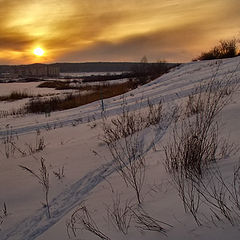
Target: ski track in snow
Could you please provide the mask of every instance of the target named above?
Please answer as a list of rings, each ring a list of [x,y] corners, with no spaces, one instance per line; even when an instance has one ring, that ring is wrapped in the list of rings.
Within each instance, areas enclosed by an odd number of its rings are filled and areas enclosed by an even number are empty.
[[[33,215],[28,217],[19,223],[7,230],[0,232],[1,240],[32,240],[39,236],[62,218],[66,214],[79,204],[97,185],[103,181],[116,170],[114,166],[114,162],[112,161],[109,163],[105,164],[94,170],[89,172],[83,177],[79,180],[70,186],[64,191],[57,196],[49,203],[51,213],[51,217],[52,218],[48,219],[46,209],[42,208],[36,211]],[[167,121],[163,126],[159,127],[155,127],[155,137],[151,143],[147,146],[143,154],[146,154],[164,135],[171,121]],[[142,135],[140,141],[144,143],[144,135]]]
[[[96,169],[89,172],[83,177],[70,186],[64,191],[54,198],[50,203],[51,215],[51,219],[47,219],[46,209],[38,209],[33,215],[28,217],[24,220],[12,227],[6,230],[0,232],[0,238],[3,240],[33,240],[44,232],[57,222],[65,215],[75,207],[100,183],[107,177],[115,171],[113,162],[109,162]],[[130,110],[136,110],[147,106],[148,97],[152,102],[156,103],[162,100],[166,103],[186,97],[195,90],[195,84],[211,79],[214,74],[214,69],[218,68],[213,65],[218,62],[213,61],[211,62],[205,62],[197,64],[193,63],[184,64],[159,78],[143,86],[139,89],[135,89],[129,93],[125,94],[126,102]],[[86,123],[90,120],[100,119],[102,115],[99,104],[95,102],[78,108],[80,112],[72,114],[72,111],[66,111],[66,116],[58,120],[54,120],[39,124],[35,124],[24,126],[12,127],[11,131],[19,135],[36,131],[37,129],[56,128],[76,124]],[[105,116],[113,116],[121,112],[122,96],[118,96],[113,98],[104,100],[106,112],[104,112]],[[223,62],[217,75],[220,79],[233,74],[239,74],[238,64],[233,66],[231,60]],[[154,141],[145,149],[145,154],[152,148],[152,144],[157,143],[165,133],[170,122],[168,122],[163,129],[157,129]],[[0,132],[0,139],[8,134],[5,129]],[[201,75],[199,71],[205,71]],[[231,71],[229,69],[231,65]]]
[[[147,100],[150,99],[154,104],[162,100],[166,103],[181,99],[186,97],[193,92],[197,83],[203,82],[211,78],[214,74],[214,70],[209,74],[192,77],[193,80],[184,81],[183,74],[191,77],[194,72],[199,71],[205,67],[212,67],[205,63],[205,65],[191,69],[191,71],[187,70],[194,63],[190,63],[177,68],[177,69],[141,87],[141,89],[136,89],[124,95],[128,106],[129,110],[136,110],[147,106]],[[72,114],[71,110],[66,111],[66,115],[59,120],[50,120],[43,123],[36,123],[25,126],[11,126],[11,129],[5,129],[0,131],[0,138],[3,138],[11,132],[18,135],[30,133],[43,129],[53,129],[71,125],[85,123],[92,120],[97,120],[102,118],[102,113],[100,105],[95,102],[78,108],[80,112]],[[123,102],[123,96],[118,96],[104,100],[105,109],[104,114],[106,116],[113,116],[121,112],[121,105]],[[217,72],[217,76],[220,80],[226,76],[226,71]],[[236,73],[236,67],[229,71],[228,74]],[[172,90],[172,93],[167,93]],[[223,64],[223,67],[227,64]]]

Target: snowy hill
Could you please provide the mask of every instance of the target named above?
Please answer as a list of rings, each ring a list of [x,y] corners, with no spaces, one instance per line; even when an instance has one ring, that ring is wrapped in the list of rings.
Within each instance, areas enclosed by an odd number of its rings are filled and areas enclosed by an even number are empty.
[[[201,83],[203,91],[211,81],[223,84],[227,83],[230,88],[231,92],[226,91],[222,99],[228,99],[227,103],[214,120],[218,125],[218,133],[219,145],[223,138],[228,143],[226,152],[233,146],[233,154],[240,143],[240,97],[238,88],[240,77],[240,57],[229,59],[187,63],[174,68],[170,72],[151,82],[121,96],[103,100],[106,112],[102,113],[101,102],[96,102],[74,109],[52,113],[49,117],[43,115],[27,115],[21,118],[10,117],[0,119],[0,150],[1,154],[0,163],[0,206],[2,210],[0,214],[0,240],[36,240],[56,239],[60,240],[71,239],[96,239],[100,236],[104,239],[150,239],[238,239],[240,232],[239,204],[222,206],[224,210],[230,215],[229,219],[223,216],[221,210],[205,200],[201,197],[196,209],[200,224],[194,220],[194,215],[184,209],[184,205],[176,185],[170,172],[166,171],[166,155],[164,149],[173,142],[172,129],[176,126],[183,126],[177,120],[184,116],[189,97]],[[120,154],[125,159],[127,153],[128,145],[139,143],[137,153],[144,157],[144,177],[141,182],[141,202],[139,206],[134,189],[128,184],[128,188],[116,168],[116,164],[113,160],[114,152],[124,146]],[[134,119],[139,130],[124,139],[115,139],[117,144],[108,146],[104,140],[104,123],[108,127],[112,120],[123,115],[124,111],[129,114],[135,111]],[[231,155],[230,151],[216,163],[221,175],[231,189],[231,178],[239,160],[240,152]],[[48,199],[51,218],[48,217],[46,203],[46,191],[39,182],[38,176],[41,180],[40,161],[42,157],[49,176],[49,186]],[[114,203],[126,210],[126,214],[122,217],[125,233],[121,232],[114,221]],[[155,111],[161,100],[161,119],[153,125],[147,123],[151,104],[155,105]],[[88,219],[95,229],[95,233],[85,229],[81,222],[82,218]],[[139,215],[146,222],[151,226],[141,225]],[[216,169],[215,163],[209,163],[208,169]],[[240,198],[239,190],[233,194]],[[223,195],[229,194],[228,190],[224,189]],[[240,178],[236,178],[236,184],[240,184]],[[203,182],[210,178],[203,176]],[[186,194],[199,190],[195,188]],[[19,165],[26,167],[25,172]],[[211,176],[218,178],[220,174]]]

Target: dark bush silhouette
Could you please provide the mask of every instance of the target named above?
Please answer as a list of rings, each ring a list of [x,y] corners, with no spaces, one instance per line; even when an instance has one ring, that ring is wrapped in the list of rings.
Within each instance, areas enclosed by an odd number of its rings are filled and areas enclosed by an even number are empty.
[[[238,40],[234,38],[230,40],[221,40],[218,45],[213,48],[207,52],[203,52],[200,56],[195,59],[193,59],[193,61],[202,60],[221,59],[224,58],[231,58],[239,55],[237,43],[238,43]]]

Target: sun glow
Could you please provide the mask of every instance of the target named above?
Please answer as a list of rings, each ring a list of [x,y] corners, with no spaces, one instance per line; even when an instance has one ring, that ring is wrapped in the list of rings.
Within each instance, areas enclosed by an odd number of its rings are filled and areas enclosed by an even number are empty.
[[[34,54],[38,56],[43,56],[45,52],[42,48],[38,47],[39,48],[35,48],[33,51]]]

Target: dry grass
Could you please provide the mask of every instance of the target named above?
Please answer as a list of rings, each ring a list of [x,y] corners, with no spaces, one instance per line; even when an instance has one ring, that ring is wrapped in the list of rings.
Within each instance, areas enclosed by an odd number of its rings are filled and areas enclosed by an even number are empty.
[[[31,101],[25,108],[26,112],[31,113],[43,113],[55,111],[59,111],[73,108],[87,104],[96,101],[120,95],[135,88],[136,84],[132,81],[129,81],[124,83],[112,85],[92,86],[81,87],[81,90],[90,90],[92,92],[82,96],[80,92],[76,95],[72,94],[67,95],[65,98],[56,97],[46,100],[42,100],[40,99]]]
[[[30,98],[34,97],[33,95],[29,94],[26,92],[16,91],[11,92],[9,95],[4,96],[0,96],[0,101],[13,101],[20,100],[26,98]]]
[[[41,158],[40,161],[40,167],[38,172],[36,172],[29,168],[25,166],[21,165],[19,165],[20,168],[25,171],[31,175],[36,179],[37,179],[39,183],[43,188],[45,199],[45,204],[44,204],[47,209],[47,213],[49,218],[51,218],[49,202],[49,190],[50,186],[49,181],[49,173],[47,167],[43,158]]]
[[[94,220],[91,215],[84,203],[81,203],[80,207],[73,212],[70,219],[67,223],[67,225],[66,223],[68,236],[70,239],[72,234],[75,237],[77,237],[77,231],[79,230],[82,232],[86,231],[93,234],[97,237],[103,240],[110,240],[110,238],[103,233],[99,228]]]
[[[179,196],[183,203],[184,209],[192,215],[197,225],[202,225],[204,220],[211,221],[216,225],[216,220],[221,221],[228,220],[232,225],[239,224],[239,211],[240,207],[239,200],[239,177],[240,168],[238,167],[233,174],[233,180],[229,183],[223,177],[219,169],[217,164],[220,160],[230,156],[236,152],[234,144],[229,143],[229,140],[221,139],[218,137],[219,131],[217,117],[225,107],[231,102],[232,96],[237,89],[237,83],[230,78],[228,79],[218,80],[214,77],[206,86],[201,85],[189,96],[183,116],[179,118],[173,129],[171,141],[164,146],[165,156],[165,164],[167,171],[171,173],[174,185],[176,186]],[[204,209],[205,212],[209,208],[210,220],[208,216],[199,212]]]
[[[164,119],[164,115],[162,103],[160,100],[158,104],[153,104],[148,98],[148,107],[146,108],[146,112],[134,111],[130,112],[123,99],[122,113],[108,123],[104,120],[103,125],[104,136],[103,140],[108,144],[112,143],[122,138],[125,138],[150,126],[151,125],[156,125],[161,123]]]
[[[196,175],[201,176],[203,175],[206,168],[214,161],[220,158],[217,154],[219,150],[218,124],[216,120],[216,117],[231,100],[232,95],[236,88],[236,84],[231,82],[231,78],[224,83],[213,78],[207,85],[197,87],[194,93],[189,96],[189,99],[186,107],[185,116],[177,122],[173,129],[171,142],[166,146],[164,147],[166,159],[165,163],[168,171],[172,173],[182,171],[188,176]]]

